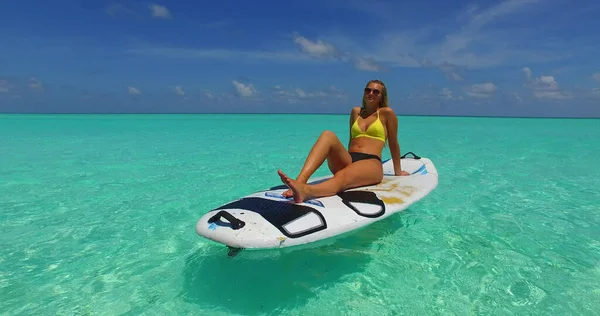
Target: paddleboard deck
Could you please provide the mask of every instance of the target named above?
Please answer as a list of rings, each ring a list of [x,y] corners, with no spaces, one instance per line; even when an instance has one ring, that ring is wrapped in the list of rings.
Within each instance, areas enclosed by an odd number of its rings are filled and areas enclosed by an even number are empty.
[[[402,169],[410,173],[410,176],[395,176],[392,159],[383,161],[384,177],[379,184],[350,189],[333,196],[318,198],[296,204],[291,198],[282,197],[282,193],[289,188],[283,184],[253,193],[222,205],[206,213],[197,221],[196,230],[198,235],[230,247],[230,256],[235,255],[241,249],[261,249],[290,247],[309,243],[340,235],[352,231],[388,217],[404,210],[426,196],[438,186],[438,174],[435,166],[431,160],[409,152],[401,158]],[[309,183],[316,183],[330,179],[330,175],[309,180]]]

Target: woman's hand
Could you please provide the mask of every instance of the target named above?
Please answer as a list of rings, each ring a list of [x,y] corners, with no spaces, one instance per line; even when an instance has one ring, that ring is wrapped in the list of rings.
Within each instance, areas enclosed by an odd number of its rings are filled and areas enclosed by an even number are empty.
[[[407,176],[411,174],[403,170],[401,170],[399,174],[396,174],[396,176]]]

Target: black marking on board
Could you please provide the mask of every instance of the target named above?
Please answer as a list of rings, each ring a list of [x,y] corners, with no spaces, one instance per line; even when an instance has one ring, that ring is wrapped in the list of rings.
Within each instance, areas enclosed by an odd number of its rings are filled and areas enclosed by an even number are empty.
[[[365,217],[372,218],[376,218],[381,216],[385,213],[386,209],[385,204],[381,199],[379,199],[375,193],[370,191],[365,191],[356,190],[352,191],[347,191],[336,194],[342,199],[342,201],[345,205],[354,211],[359,215]],[[361,212],[360,209],[353,205],[351,203],[362,203],[366,204],[377,205],[380,207],[380,211],[376,213],[372,214],[366,213]]]
[[[228,246],[228,252],[227,256],[231,258],[237,256],[237,255],[243,248],[232,247]]]
[[[279,201],[257,197],[245,197],[222,206],[214,210],[240,209],[252,211],[260,215],[275,227],[283,234],[289,238],[296,238],[301,237],[326,229],[328,225],[322,213],[311,207],[289,201]],[[353,190],[342,192],[337,194],[345,205],[360,216],[370,218],[378,218],[385,214],[386,210],[385,204],[374,192],[368,191]],[[316,215],[320,220],[320,225],[295,233],[286,230],[284,226],[292,222],[310,214]],[[366,213],[352,203],[358,203],[376,205],[381,209],[376,213]],[[230,249],[230,256],[238,255],[236,250]]]
[[[208,223],[217,223],[215,222],[224,223],[220,221],[221,216],[229,221],[229,225],[232,229],[237,230],[242,228],[245,226],[245,222],[237,218],[225,210],[221,210],[215,215],[208,219]]]
[[[417,160],[421,159],[421,157],[417,155],[412,152],[408,152],[401,156],[401,159],[403,159],[407,157],[408,155],[412,155],[414,159],[418,159]]]
[[[296,238],[308,235],[315,232],[323,230],[327,228],[327,224],[324,217],[320,212],[313,208],[308,206],[286,201],[278,201],[256,197],[246,197],[226,204],[218,208],[223,210],[228,209],[242,209],[252,211],[259,214],[279,230],[286,236],[290,238]],[[311,213],[317,215],[320,219],[321,225],[296,233],[292,233],[286,230],[283,226]]]

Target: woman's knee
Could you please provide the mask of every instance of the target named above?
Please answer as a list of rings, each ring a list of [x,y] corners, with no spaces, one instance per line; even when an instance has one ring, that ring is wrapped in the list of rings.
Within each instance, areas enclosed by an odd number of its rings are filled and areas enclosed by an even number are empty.
[[[333,131],[329,130],[325,130],[321,133],[320,137],[324,138],[333,139],[337,139],[337,135]]]
[[[331,145],[332,146],[340,145],[342,143],[334,132],[329,130],[326,130],[322,132],[319,138],[320,141],[324,141]]]

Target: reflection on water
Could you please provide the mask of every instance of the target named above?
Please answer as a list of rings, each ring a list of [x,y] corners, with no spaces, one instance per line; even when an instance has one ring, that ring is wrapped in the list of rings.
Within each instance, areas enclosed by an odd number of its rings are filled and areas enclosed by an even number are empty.
[[[187,258],[184,274],[184,287],[181,295],[185,300],[203,306],[208,306],[227,313],[237,313],[247,315],[267,313],[276,313],[306,304],[317,292],[343,281],[345,276],[364,270],[378,249],[377,243],[405,225],[401,220],[401,215],[395,215],[385,220],[377,222],[358,231],[333,239],[298,247],[286,248],[279,250],[244,250],[234,257],[227,257],[227,247],[219,245],[212,246],[208,249],[199,250]]]

